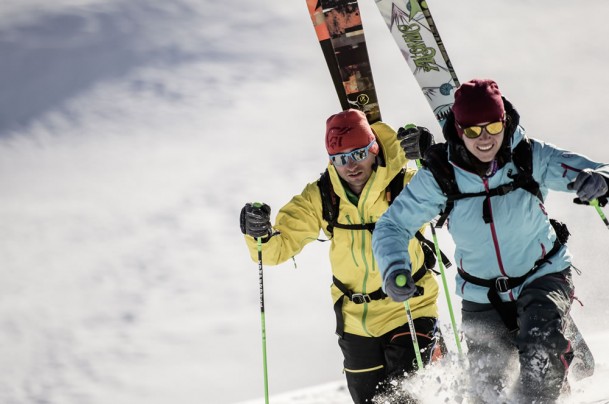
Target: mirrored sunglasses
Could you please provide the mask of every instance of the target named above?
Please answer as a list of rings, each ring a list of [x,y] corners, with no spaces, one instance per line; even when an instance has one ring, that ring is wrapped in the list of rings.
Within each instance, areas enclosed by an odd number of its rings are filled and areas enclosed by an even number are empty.
[[[369,154],[369,149],[374,145],[376,141],[374,139],[371,143],[364,147],[345,153],[341,153],[329,155],[330,160],[334,166],[343,166],[348,164],[350,158],[355,162],[359,162],[367,158]]]
[[[504,120],[499,121],[493,122],[487,124],[483,126],[472,126],[463,128],[459,125],[463,132],[466,137],[470,139],[474,139],[480,137],[484,129],[490,135],[497,135],[503,130],[504,126]]]

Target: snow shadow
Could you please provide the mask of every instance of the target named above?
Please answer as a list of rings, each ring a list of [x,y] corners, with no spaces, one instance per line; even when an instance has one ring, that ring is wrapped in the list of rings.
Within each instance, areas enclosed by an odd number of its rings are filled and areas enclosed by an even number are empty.
[[[177,41],[197,15],[197,10],[185,4],[171,5],[157,4],[140,1],[112,2],[96,6],[86,6],[58,9],[29,15],[26,22],[0,21],[0,75],[2,82],[0,93],[0,137],[11,131],[27,126],[32,120],[50,110],[59,107],[68,99],[102,82],[122,77],[134,69],[143,66],[173,66],[203,57],[204,47],[194,47]]]

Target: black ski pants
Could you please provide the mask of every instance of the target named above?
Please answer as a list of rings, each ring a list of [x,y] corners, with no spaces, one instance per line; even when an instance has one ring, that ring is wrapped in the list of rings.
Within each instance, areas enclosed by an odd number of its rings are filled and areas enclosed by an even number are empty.
[[[409,326],[405,324],[379,337],[365,337],[347,333],[340,337],[338,342],[344,357],[344,370],[349,391],[355,404],[372,403],[372,399],[376,394],[391,395],[391,402],[396,404],[401,403],[415,403],[404,395],[399,386],[399,382],[392,390],[390,380],[402,380],[406,373],[414,372],[417,368],[415,352]],[[440,345],[437,341],[437,319],[428,317],[424,317],[413,320],[422,357],[423,364],[429,363],[434,356],[439,354]]]
[[[523,403],[554,403],[566,383],[567,370],[573,356],[570,342],[565,334],[569,319],[569,313],[574,291],[570,268],[561,272],[547,275],[540,278],[523,288],[516,302],[515,311],[519,329],[510,333],[497,312],[490,304],[480,304],[467,301],[462,301],[462,325],[468,347],[470,383],[470,392],[479,397],[478,402],[487,402],[486,397],[490,397],[504,389],[511,383],[510,370],[519,366],[520,370],[514,394]]]

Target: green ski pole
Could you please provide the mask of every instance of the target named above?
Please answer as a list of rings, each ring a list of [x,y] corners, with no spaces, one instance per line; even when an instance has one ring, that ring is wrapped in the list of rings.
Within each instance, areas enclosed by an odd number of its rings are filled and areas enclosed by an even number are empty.
[[[607,227],[608,229],[609,227],[609,221],[602,210],[599,204],[598,199],[594,199],[589,202],[590,205],[594,206],[597,212]]]
[[[443,263],[441,259],[438,259],[437,261],[439,265],[441,275],[444,289],[445,293],[453,330],[454,335],[459,355],[463,354],[462,353],[462,349],[458,333],[452,305],[445,272]],[[437,257],[440,257],[441,255],[434,226],[431,222],[430,226],[435,247]]]
[[[457,348],[460,355],[462,354],[462,349],[458,333],[451,300],[445,273],[444,266],[442,260],[438,257],[441,257],[441,253],[435,230],[433,223],[430,223],[432,234],[436,255],[438,258],[438,262],[443,283],[443,287],[445,294],[449,311],[451,322],[452,327],[455,338]],[[416,125],[412,124],[407,124],[409,125],[404,126],[405,129],[416,128]],[[417,168],[421,170],[421,163],[419,159],[415,160]]]
[[[262,240],[260,236],[257,240],[258,266],[259,272],[260,307],[261,311],[262,345],[263,361],[264,386],[265,404],[269,404],[268,383],[267,358],[266,347],[266,334],[265,319],[264,298],[263,275],[262,246]],[[256,202],[252,205],[255,207],[261,207],[262,205]]]
[[[408,300],[405,300],[404,303],[405,308],[411,336],[416,357],[417,365],[418,369],[423,369],[423,365],[419,346],[415,328],[410,307]],[[406,279],[405,275],[398,275],[396,278],[396,285],[403,288],[406,284]]]

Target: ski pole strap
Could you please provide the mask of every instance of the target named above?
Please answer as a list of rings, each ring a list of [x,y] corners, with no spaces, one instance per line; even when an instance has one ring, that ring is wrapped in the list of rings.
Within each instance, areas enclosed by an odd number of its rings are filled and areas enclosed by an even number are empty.
[[[466,281],[472,284],[489,288],[487,296],[494,309],[498,312],[509,331],[513,331],[518,328],[516,316],[516,309],[515,302],[503,302],[498,293],[504,293],[523,284],[527,278],[536,272],[545,263],[560,250],[562,245],[557,238],[552,248],[544,257],[536,261],[534,267],[522,276],[518,277],[512,277],[502,276],[492,279],[485,279],[476,277],[467,273],[461,268],[457,268],[459,275]]]

